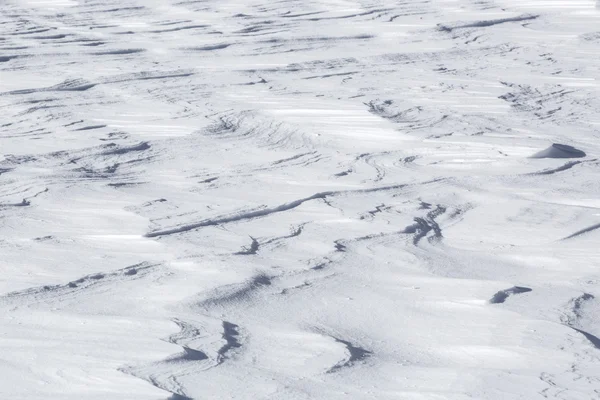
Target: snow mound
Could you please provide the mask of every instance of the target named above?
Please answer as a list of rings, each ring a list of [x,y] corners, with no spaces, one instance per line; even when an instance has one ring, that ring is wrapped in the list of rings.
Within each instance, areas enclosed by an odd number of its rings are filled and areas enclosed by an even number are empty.
[[[568,145],[559,144],[553,143],[550,147],[531,156],[531,158],[581,158],[586,156],[586,153],[580,150]]]

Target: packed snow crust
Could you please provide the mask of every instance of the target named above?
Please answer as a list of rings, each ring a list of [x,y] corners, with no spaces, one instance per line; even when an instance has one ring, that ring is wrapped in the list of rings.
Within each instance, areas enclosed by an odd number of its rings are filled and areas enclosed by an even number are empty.
[[[0,8],[0,399],[23,400],[201,400],[237,399],[260,400],[466,400],[549,399],[588,400],[600,398],[600,37],[600,7],[592,0],[437,0],[433,1],[331,0],[2,0]]]

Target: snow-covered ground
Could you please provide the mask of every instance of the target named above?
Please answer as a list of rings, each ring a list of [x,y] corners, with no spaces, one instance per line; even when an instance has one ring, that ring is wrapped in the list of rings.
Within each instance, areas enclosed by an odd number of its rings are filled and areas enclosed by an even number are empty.
[[[242,0],[4,0],[0,2],[0,362],[0,400],[262,399],[277,400],[397,399],[401,400],[600,399],[600,5],[593,0]]]

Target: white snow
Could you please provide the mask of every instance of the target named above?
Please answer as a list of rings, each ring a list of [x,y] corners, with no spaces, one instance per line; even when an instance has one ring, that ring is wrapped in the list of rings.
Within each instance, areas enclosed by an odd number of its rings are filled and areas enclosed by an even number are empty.
[[[0,9],[0,400],[128,399],[411,400],[600,399],[600,173],[600,3],[593,0],[387,1],[324,0],[246,1],[105,0],[5,0]]]

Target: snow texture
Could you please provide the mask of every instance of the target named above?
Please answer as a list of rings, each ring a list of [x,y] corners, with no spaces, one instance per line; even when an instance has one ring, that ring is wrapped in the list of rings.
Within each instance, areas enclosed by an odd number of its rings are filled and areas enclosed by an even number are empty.
[[[441,0],[437,1],[329,0],[99,0],[2,0],[0,12],[0,399],[29,400],[226,400],[397,400],[600,399],[600,83],[600,2],[593,0]]]

